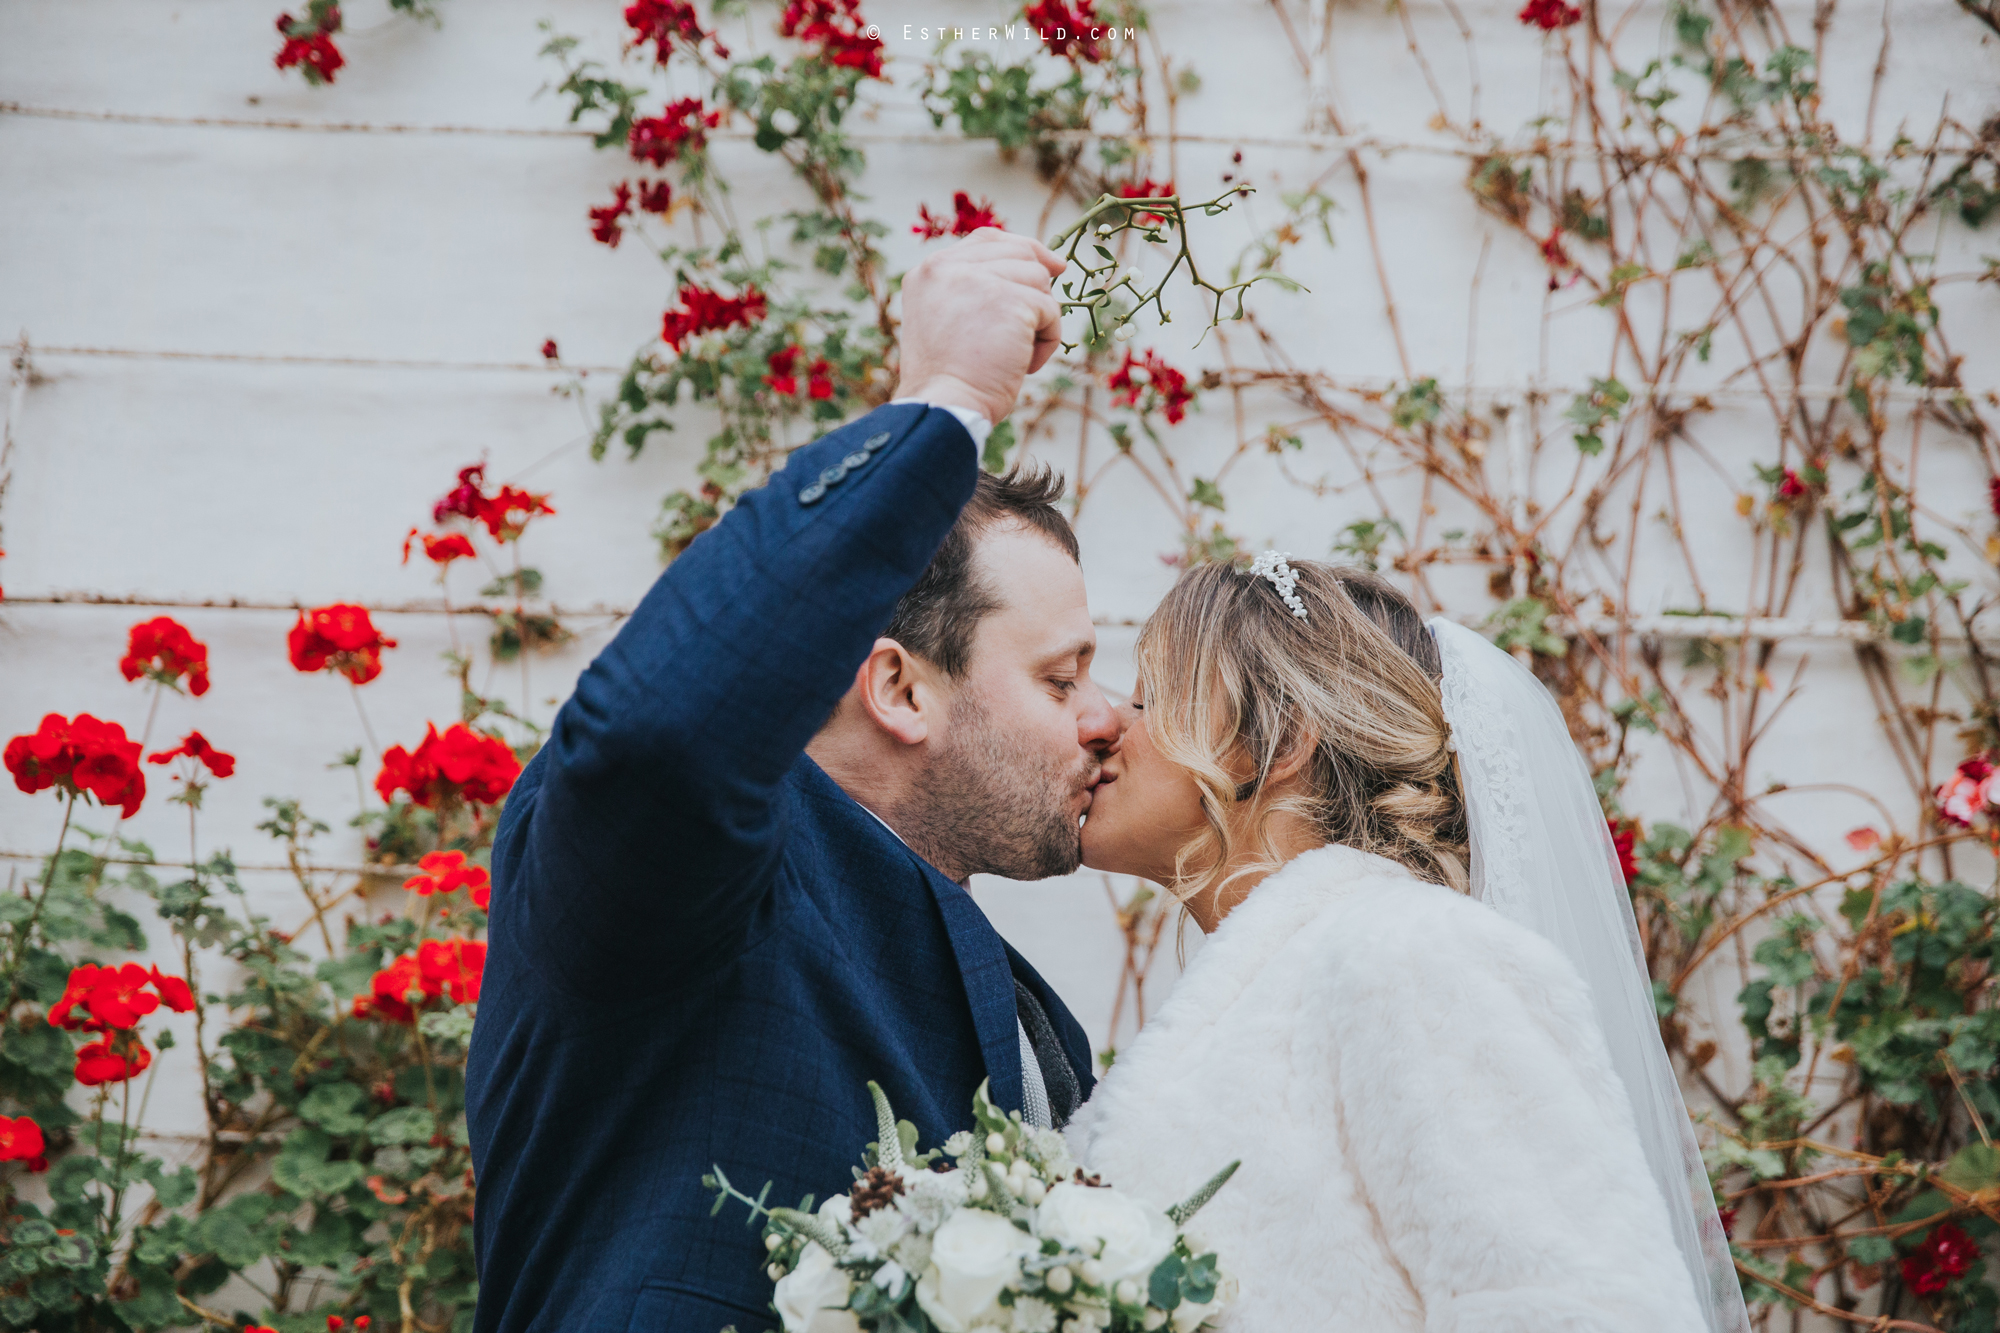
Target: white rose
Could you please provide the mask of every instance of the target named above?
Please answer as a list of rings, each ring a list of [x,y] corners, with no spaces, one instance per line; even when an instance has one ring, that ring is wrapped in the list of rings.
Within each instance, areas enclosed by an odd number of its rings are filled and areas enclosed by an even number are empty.
[[[860,1333],[860,1324],[853,1312],[844,1308],[851,1294],[852,1282],[848,1274],[836,1265],[831,1254],[817,1243],[807,1243],[796,1267],[776,1284],[773,1299],[786,1333]]]
[[[963,1209],[944,1221],[932,1238],[931,1259],[917,1285],[917,1302],[943,1333],[964,1333],[975,1321],[993,1310],[1002,1289],[1019,1273],[1020,1257],[1034,1248],[1034,1240],[1000,1215],[976,1209]]]
[[[1147,1276],[1172,1248],[1176,1229],[1164,1212],[1151,1209],[1116,1191],[1066,1181],[1053,1186],[1036,1212],[1036,1230],[1039,1235],[1094,1256],[1109,1282],[1130,1276]]]

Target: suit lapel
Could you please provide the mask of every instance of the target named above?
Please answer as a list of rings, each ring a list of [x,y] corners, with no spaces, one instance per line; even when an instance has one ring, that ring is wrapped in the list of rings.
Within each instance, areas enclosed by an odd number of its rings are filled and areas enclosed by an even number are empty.
[[[938,904],[962,975],[989,1078],[989,1096],[1001,1110],[1024,1110],[1024,1091],[1018,1019],[1009,949],[967,892],[911,851],[910,856],[922,870]]]
[[[900,855],[919,871],[936,902],[963,982],[989,1081],[989,1096],[1002,1111],[1024,1109],[1024,1089],[1012,959],[1016,957],[966,891],[909,848],[897,835],[844,791],[809,756],[800,759],[808,789],[844,808],[854,836],[873,843],[885,858]],[[1023,961],[1021,968],[1055,1019],[1068,1049],[1073,1019]],[[1088,1086],[1088,1072],[1079,1064],[1079,1080]]]

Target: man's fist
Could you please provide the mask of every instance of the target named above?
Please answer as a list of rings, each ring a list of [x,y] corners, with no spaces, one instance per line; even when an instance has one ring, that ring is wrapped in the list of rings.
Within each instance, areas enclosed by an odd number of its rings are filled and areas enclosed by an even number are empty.
[[[899,395],[974,409],[996,424],[1013,410],[1024,377],[1043,366],[1059,343],[1059,304],[1048,288],[1065,263],[1038,240],[993,228],[980,228],[949,248],[928,256],[904,278]]]

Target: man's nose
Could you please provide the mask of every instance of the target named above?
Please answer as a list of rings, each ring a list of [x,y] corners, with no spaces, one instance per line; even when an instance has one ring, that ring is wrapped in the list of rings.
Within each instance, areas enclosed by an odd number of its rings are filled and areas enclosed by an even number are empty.
[[[1106,754],[1115,752],[1125,727],[1120,711],[1112,706],[1094,680],[1087,678],[1080,693],[1082,705],[1079,717],[1079,745]]]

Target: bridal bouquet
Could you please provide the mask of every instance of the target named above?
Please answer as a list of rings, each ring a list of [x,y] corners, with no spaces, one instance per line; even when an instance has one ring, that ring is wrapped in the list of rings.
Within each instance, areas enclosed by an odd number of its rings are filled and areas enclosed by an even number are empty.
[[[786,1333],[968,1333],[981,1329],[1010,1333],[1189,1333],[1208,1326],[1234,1293],[1235,1281],[1179,1230],[1237,1169],[1233,1162],[1181,1205],[1158,1211],[1084,1174],[1069,1157],[1062,1135],[1023,1124],[1019,1114],[1001,1115],[981,1085],[974,1102],[976,1130],[958,1132],[939,1150],[917,1153],[915,1126],[895,1120],[885,1094],[871,1081],[880,1138],[866,1150],[852,1190],[828,1199],[814,1211],[809,1196],[798,1209],[774,1208],[736,1190],[718,1168],[703,1184],[718,1191],[715,1212],[733,1198],[750,1205],[752,1222],[762,1216],[776,1309]]]

